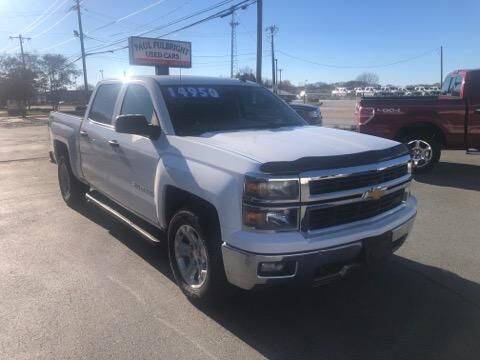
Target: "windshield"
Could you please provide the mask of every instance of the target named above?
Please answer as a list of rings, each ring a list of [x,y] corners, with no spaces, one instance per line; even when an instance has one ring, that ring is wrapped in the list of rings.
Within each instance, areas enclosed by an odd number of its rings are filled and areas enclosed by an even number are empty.
[[[307,124],[298,116],[296,112],[266,89],[258,86],[232,85],[184,85],[180,86],[162,86],[161,88],[175,133],[182,136],[200,135],[207,132],[228,131],[235,131],[245,129],[271,129],[289,126],[303,126]]]

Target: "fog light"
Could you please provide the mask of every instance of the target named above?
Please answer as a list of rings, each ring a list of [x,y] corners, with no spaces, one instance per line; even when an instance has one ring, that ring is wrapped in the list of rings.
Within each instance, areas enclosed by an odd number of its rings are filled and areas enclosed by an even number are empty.
[[[294,275],[296,268],[296,261],[281,261],[279,262],[260,262],[258,270],[258,275],[263,276],[273,277],[278,276],[287,276]]]

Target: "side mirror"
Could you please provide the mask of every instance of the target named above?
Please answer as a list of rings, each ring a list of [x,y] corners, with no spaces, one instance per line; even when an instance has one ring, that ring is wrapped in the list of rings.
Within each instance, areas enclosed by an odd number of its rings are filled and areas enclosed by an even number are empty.
[[[153,139],[157,139],[160,135],[161,131],[159,127],[149,124],[147,120],[144,115],[121,115],[117,117],[115,125],[115,131],[119,133],[124,133],[145,136],[149,137]]]

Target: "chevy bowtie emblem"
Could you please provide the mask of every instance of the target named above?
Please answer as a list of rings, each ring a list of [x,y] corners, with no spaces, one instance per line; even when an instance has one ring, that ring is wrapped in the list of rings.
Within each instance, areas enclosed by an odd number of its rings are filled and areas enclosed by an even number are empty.
[[[363,194],[363,199],[368,200],[378,200],[384,196],[386,191],[385,190],[385,189],[378,187],[374,188],[373,188]]]

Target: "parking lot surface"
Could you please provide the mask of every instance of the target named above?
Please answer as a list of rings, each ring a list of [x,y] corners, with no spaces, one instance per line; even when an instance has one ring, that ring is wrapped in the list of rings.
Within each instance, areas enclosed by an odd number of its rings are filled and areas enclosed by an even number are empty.
[[[360,272],[340,282],[309,290],[276,289],[253,293],[245,293],[211,308],[198,309],[188,302],[173,282],[164,247],[147,243],[129,229],[88,205],[77,212],[63,204],[57,185],[56,166],[47,160],[46,127],[0,128],[0,285],[0,358],[5,359],[258,359],[477,359],[480,352],[480,157],[466,156],[462,151],[445,151],[441,162],[431,174],[417,176],[413,188],[420,207],[412,235],[389,263],[373,272]]]

